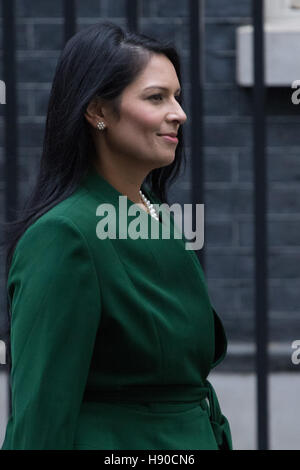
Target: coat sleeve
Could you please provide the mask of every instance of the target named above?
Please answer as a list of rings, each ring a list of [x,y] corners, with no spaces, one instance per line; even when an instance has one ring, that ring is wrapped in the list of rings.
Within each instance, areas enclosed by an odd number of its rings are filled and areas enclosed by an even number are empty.
[[[8,286],[12,320],[11,327],[11,351],[12,361],[11,378],[12,408],[2,449],[72,449],[82,399],[86,384],[101,313],[101,302],[99,282],[88,245],[84,237],[72,221],[62,216],[51,217],[43,220],[39,220],[27,229],[17,245],[9,273]]]

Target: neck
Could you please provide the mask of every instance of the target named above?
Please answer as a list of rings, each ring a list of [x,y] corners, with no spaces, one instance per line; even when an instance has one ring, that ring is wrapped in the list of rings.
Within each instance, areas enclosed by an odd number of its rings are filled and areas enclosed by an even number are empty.
[[[130,200],[134,203],[139,205],[146,206],[141,196],[140,191],[142,183],[146,175],[140,176],[140,175],[133,178],[131,173],[129,177],[127,173],[120,174],[120,172],[116,172],[114,168],[106,168],[98,164],[94,164],[96,171],[112,185],[117,191],[126,196]]]

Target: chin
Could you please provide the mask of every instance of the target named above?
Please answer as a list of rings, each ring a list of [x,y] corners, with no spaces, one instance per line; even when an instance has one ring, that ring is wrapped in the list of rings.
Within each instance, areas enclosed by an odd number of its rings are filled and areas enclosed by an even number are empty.
[[[173,162],[175,158],[175,156],[174,156],[170,158],[159,159],[161,160],[156,160],[157,166],[156,166],[157,168],[167,166],[173,163]]]
[[[175,159],[175,152],[174,154],[166,158],[165,159],[165,160],[166,163],[164,164],[168,165],[172,163],[173,163],[173,162]]]
[[[153,164],[153,168],[158,168],[170,165],[171,164],[172,164],[175,158],[175,151],[172,155],[171,153],[162,155],[161,151],[156,153],[152,153],[151,163]],[[154,155],[154,159],[153,157]]]

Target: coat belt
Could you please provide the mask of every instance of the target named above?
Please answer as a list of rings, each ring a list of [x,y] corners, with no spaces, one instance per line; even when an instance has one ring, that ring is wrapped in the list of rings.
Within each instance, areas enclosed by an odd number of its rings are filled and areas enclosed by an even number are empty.
[[[148,402],[155,403],[163,402],[174,403],[198,402],[205,408],[208,413],[212,428],[218,445],[220,449],[228,450],[232,450],[232,441],[229,423],[226,417],[222,414],[217,396],[211,383],[206,379],[203,386],[181,385],[176,384],[158,385],[154,385],[150,384],[146,386],[122,387],[118,389],[108,390],[86,390],[82,401],[107,402],[132,403],[144,403]]]

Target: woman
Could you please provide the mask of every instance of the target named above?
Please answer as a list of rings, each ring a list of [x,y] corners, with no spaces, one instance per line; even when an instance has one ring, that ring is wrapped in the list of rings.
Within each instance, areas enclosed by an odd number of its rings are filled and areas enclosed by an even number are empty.
[[[182,126],[187,118],[180,104],[180,64],[175,48],[150,38],[125,32],[115,24],[107,22],[84,29],[70,39],[60,57],[55,74],[49,103],[43,152],[36,186],[26,206],[26,217],[12,225],[7,260],[9,306],[11,317],[11,380],[12,408],[2,449],[232,449],[229,423],[221,411],[213,388],[206,378],[210,370],[225,358],[227,342],[222,324],[210,302],[202,270],[195,252],[186,250],[183,239],[161,238],[163,219],[157,205],[166,201],[166,186],[180,172],[183,144]],[[129,209],[137,208],[143,228],[151,221],[159,230],[159,238],[113,237],[109,223],[109,237],[102,236],[99,217],[108,206],[115,209],[117,230],[121,196],[126,198]],[[173,133],[179,140],[163,137]]]

